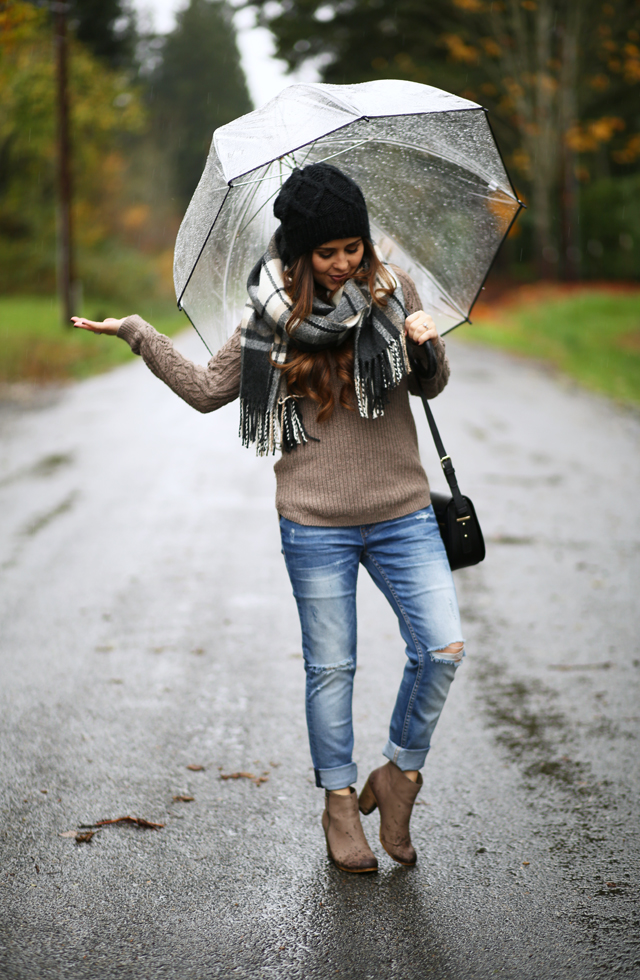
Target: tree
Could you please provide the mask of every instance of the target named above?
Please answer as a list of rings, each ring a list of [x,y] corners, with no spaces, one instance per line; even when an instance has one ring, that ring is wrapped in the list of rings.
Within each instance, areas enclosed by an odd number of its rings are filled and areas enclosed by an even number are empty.
[[[69,16],[72,29],[77,39],[81,42],[97,57],[113,68],[131,67],[134,63],[136,40],[136,22],[134,14],[126,0],[71,0]]]
[[[640,78],[640,0],[429,0],[283,0],[277,9],[269,0],[253,0],[262,22],[275,33],[278,54],[293,68],[312,58],[320,66],[323,79],[330,82],[355,82],[384,77],[400,77],[445,88],[488,107],[501,144],[515,178],[530,203],[538,268],[543,275],[555,275],[562,257],[565,275],[576,275],[580,252],[578,234],[580,185],[594,179],[630,173],[640,158],[637,109]]]
[[[176,29],[167,36],[162,49],[160,62],[150,78],[150,104],[158,140],[165,146],[173,162],[175,191],[182,205],[186,206],[201,176],[213,132],[216,128],[249,111],[252,107],[242,69],[229,7],[223,0],[190,0],[189,6],[178,15]]]
[[[55,160],[56,130],[54,61],[49,12],[28,3],[15,0],[0,7],[0,240],[0,286],[10,291],[26,287],[40,291],[52,291],[55,284]],[[123,177],[127,165],[122,152],[122,139],[142,131],[146,119],[139,93],[131,87],[128,74],[109,70],[76,40],[71,45],[69,84],[71,95],[71,129],[74,146],[74,211],[78,242],[85,250],[95,248],[119,232],[123,213]]]

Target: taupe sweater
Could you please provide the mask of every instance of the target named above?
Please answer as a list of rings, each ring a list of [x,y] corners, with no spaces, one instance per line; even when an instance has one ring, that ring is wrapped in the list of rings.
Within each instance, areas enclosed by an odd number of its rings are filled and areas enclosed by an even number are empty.
[[[360,525],[389,520],[428,506],[430,500],[428,480],[420,462],[415,424],[409,404],[408,392],[419,394],[418,378],[413,373],[390,393],[383,417],[368,420],[336,403],[331,419],[321,424],[316,421],[316,407],[310,399],[300,401],[306,431],[320,441],[312,441],[281,457],[275,465],[277,483],[276,506],[280,515],[303,525],[330,526]],[[130,316],[122,324],[117,335],[127,341],[135,354],[140,354],[151,371],[189,404],[200,412],[208,413],[238,398],[240,386],[241,352],[239,327],[206,367],[196,365],[177,352],[169,338],[159,333],[139,316]],[[427,397],[434,398],[445,386],[450,374],[443,341],[435,343],[438,365],[435,376],[421,385]],[[422,307],[415,286],[406,273],[395,269],[402,285],[407,309],[410,314]],[[412,354],[420,359],[422,349],[408,342]],[[339,395],[341,383],[334,377],[334,392]]]

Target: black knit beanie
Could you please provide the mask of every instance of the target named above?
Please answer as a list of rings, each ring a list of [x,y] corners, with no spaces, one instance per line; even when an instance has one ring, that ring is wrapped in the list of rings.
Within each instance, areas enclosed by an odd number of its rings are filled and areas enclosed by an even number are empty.
[[[364,196],[356,182],[334,166],[326,163],[310,164],[302,169],[296,168],[284,183],[274,204],[274,214],[281,222],[278,237],[279,250],[284,261],[289,263],[329,240],[359,236],[370,238],[369,220]]]

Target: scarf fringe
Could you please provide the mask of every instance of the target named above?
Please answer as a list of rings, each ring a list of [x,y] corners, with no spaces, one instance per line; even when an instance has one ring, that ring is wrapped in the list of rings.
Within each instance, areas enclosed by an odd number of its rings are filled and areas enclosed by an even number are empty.
[[[241,399],[239,435],[243,446],[248,448],[255,443],[257,456],[273,455],[279,449],[285,452],[290,452],[311,439],[305,428],[295,399],[291,396],[279,399],[276,411],[269,410],[265,412],[263,406],[249,405],[245,399]]]
[[[384,414],[384,406],[388,398],[388,391],[396,387],[409,372],[410,368],[404,333],[401,333],[391,345],[372,360],[358,363],[357,376],[354,380],[359,413],[362,417],[378,418]]]

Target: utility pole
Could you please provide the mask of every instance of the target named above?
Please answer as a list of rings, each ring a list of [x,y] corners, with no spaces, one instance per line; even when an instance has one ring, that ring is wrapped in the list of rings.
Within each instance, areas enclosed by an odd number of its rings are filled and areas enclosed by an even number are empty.
[[[71,326],[70,319],[74,312],[74,289],[75,281],[73,257],[73,235],[71,205],[72,191],[70,155],[68,76],[68,34],[67,15],[70,4],[63,2],[55,2],[50,5],[54,16],[54,41],[56,61],[58,136],[57,144],[58,170],[58,284],[61,306],[62,319],[66,326]]]

